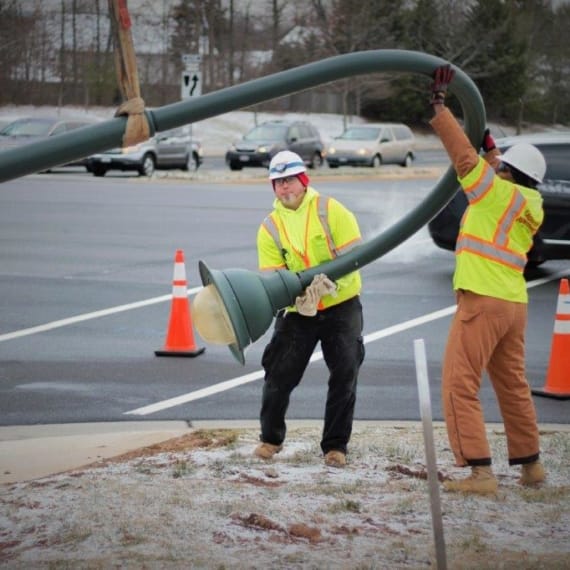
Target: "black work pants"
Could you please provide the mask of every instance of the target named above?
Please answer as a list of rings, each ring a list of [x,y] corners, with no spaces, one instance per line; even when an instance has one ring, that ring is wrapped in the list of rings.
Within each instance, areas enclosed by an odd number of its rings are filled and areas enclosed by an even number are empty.
[[[352,429],[358,372],[364,357],[364,348],[362,336],[363,323],[362,308],[359,297],[355,297],[340,304],[319,312],[315,317],[305,317],[296,313],[288,313],[277,317],[272,337],[262,356],[262,364],[265,374],[260,417],[261,423],[261,441],[278,445],[284,441],[286,433],[285,417],[292,392],[300,382],[316,345],[320,341],[324,359],[329,371],[328,389],[321,446],[322,451],[339,450],[346,453]]]

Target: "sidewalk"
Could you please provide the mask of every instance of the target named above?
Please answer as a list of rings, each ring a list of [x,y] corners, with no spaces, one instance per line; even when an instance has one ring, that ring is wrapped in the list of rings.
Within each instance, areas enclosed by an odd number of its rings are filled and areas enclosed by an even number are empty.
[[[0,484],[26,481],[77,468],[130,451],[177,437],[189,432],[192,428],[185,421],[166,421],[162,422],[126,422],[38,425],[0,427]]]
[[[234,421],[199,421],[189,424],[184,421],[149,421],[13,426],[0,427],[0,484],[27,481],[86,466],[96,462],[187,434],[198,429],[256,429],[259,425],[257,420],[238,420]],[[355,427],[369,425],[404,428],[421,426],[421,422],[399,421],[355,421]],[[321,427],[321,420],[289,420],[288,425],[290,429]],[[570,424],[541,424],[540,431],[551,431],[570,432]],[[503,430],[503,424],[487,424],[488,428]],[[434,428],[443,427],[443,423],[433,421]]]
[[[27,481],[82,467],[138,449],[181,436],[197,429],[234,428],[252,428],[258,426],[258,421],[198,421],[190,425],[184,421],[148,421],[38,425],[8,426],[0,427],[0,484]],[[292,421],[291,425],[316,425],[316,421]]]

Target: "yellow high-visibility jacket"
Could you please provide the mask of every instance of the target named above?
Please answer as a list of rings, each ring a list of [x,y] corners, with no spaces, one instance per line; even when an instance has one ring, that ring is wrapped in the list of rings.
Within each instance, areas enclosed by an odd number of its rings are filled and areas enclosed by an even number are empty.
[[[277,198],[274,202],[274,209],[265,219],[259,228],[257,236],[258,262],[261,271],[284,269],[299,272],[331,260],[339,254],[347,252],[361,242],[361,235],[355,216],[345,207],[335,199],[322,196],[312,187],[308,187],[304,199],[297,210],[286,209]],[[337,296],[327,295],[321,299],[319,310],[330,307],[345,301],[359,294],[361,289],[361,276],[358,270],[336,280],[337,288]],[[293,306],[287,310],[295,310]]]
[[[543,221],[542,197],[538,191],[518,185],[497,176],[491,164],[477,154],[452,114],[447,109],[432,120],[432,124],[442,140],[458,174],[458,178],[469,203],[461,221],[456,247],[456,267],[453,281],[454,289],[464,289],[479,294],[515,302],[528,303],[528,294],[523,273],[527,260],[526,254],[532,246],[533,237]]]

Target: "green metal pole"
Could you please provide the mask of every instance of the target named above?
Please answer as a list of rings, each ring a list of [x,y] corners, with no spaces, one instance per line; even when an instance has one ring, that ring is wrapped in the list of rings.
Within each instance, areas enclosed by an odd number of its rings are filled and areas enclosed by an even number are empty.
[[[347,253],[331,261],[303,271],[299,275],[303,290],[311,282],[314,276],[320,273],[324,273],[330,278],[335,280],[372,262],[402,243],[431,220],[455,194],[458,185],[456,176],[453,170],[448,170],[445,175],[441,178],[432,192],[417,206],[398,221],[378,235]]]
[[[189,100],[146,111],[152,134],[188,124],[343,78],[370,73],[395,72],[422,74],[430,76],[435,68],[448,62],[440,58],[425,53],[400,50],[373,50],[336,56],[204,95],[194,100]],[[118,117],[93,126],[86,127],[42,141],[0,153],[0,182],[48,169],[114,147],[121,146],[126,121],[126,117]],[[459,69],[455,68],[456,73],[451,90],[462,102],[465,119],[465,130],[471,142],[479,142],[485,127],[485,116],[483,102],[477,89],[469,77]]]

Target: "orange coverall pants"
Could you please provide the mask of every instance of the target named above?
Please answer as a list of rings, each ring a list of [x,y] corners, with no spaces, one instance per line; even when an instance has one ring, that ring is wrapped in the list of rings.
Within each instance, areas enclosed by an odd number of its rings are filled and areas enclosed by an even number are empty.
[[[483,411],[478,395],[484,370],[487,371],[496,394],[505,427],[510,465],[529,463],[539,458],[539,437],[536,414],[529,385],[525,376],[524,339],[527,320],[527,305],[479,295],[469,291],[457,290],[457,311],[452,321],[443,363],[442,394],[444,412],[450,444],[458,466],[491,465],[491,454],[486,433]]]

